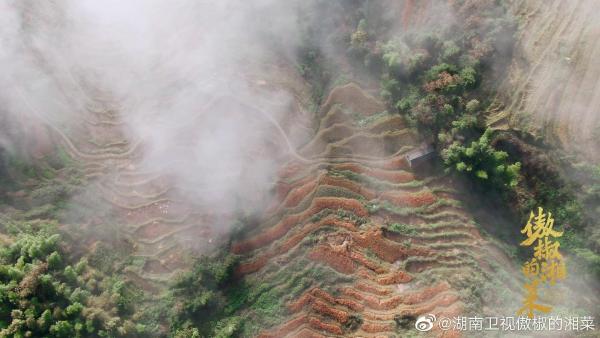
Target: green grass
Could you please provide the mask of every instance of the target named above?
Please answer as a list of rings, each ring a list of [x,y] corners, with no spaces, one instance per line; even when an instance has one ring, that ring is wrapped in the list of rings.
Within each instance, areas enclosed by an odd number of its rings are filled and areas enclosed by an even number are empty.
[[[431,204],[426,206],[416,207],[398,207],[387,201],[377,201],[371,202],[366,205],[370,213],[374,213],[382,209],[392,213],[400,216],[417,215],[426,215],[431,212],[438,208],[447,206],[452,207],[459,207],[462,205],[459,201],[447,199],[438,199],[437,201]]]
[[[361,200],[365,200],[365,197],[359,194],[347,189],[341,187],[325,185],[320,185],[317,189],[315,193],[314,197],[336,197],[352,199]]]
[[[354,172],[349,170],[345,170],[329,169],[327,174],[334,177],[344,177],[350,180],[360,183],[364,185],[368,188],[373,189],[379,191],[397,189],[413,188],[417,188],[423,186],[426,182],[415,180],[410,182],[402,183],[391,183],[386,181],[380,180],[376,178]]]
[[[404,235],[413,235],[417,234],[417,230],[412,226],[407,224],[399,223],[392,223],[387,225],[386,229],[393,232]]]
[[[361,114],[354,114],[353,116],[355,125],[362,128],[366,127],[381,119],[383,119],[392,116],[388,111],[384,111],[372,115],[370,116],[365,116]]]

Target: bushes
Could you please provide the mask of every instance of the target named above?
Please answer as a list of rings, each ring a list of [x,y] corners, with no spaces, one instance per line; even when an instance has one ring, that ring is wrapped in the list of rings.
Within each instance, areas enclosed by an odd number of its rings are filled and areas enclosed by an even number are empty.
[[[383,99],[387,101],[391,101],[398,96],[401,91],[400,82],[394,78],[389,76],[383,75],[381,82],[381,92],[380,94]]]
[[[37,228],[27,230],[31,226],[22,226],[23,232],[18,233],[12,243],[0,250],[0,336],[24,337],[28,336],[67,337],[99,337],[104,336],[123,337],[139,334],[140,330],[132,329],[132,323],[119,317],[113,310],[124,300],[120,297],[126,291],[133,293],[131,286],[121,281],[100,278],[100,282],[109,286],[119,285],[118,290],[109,287],[98,290],[89,290],[86,286],[87,282],[95,278],[94,271],[79,262],[74,269],[71,265],[64,265],[70,262],[61,246],[61,239],[52,226],[45,224]]]
[[[425,82],[432,81],[438,78],[440,74],[446,73],[452,75],[456,74],[458,70],[456,65],[452,64],[444,63],[440,63],[433,66],[425,73],[424,78]]]
[[[354,48],[366,48],[366,44],[368,39],[368,35],[366,29],[367,27],[365,19],[361,19],[358,24],[356,31],[351,35],[351,46]]]
[[[237,263],[237,256],[227,255],[220,257],[212,258],[204,256],[197,261],[192,270],[179,276],[171,289],[171,301],[173,305],[170,313],[171,331],[175,337],[188,335],[195,336],[214,336],[229,337],[242,328],[240,321],[223,322],[228,314],[225,310],[228,306],[226,291],[233,278],[233,270]]]
[[[258,325],[263,326],[279,317],[282,313],[281,302],[284,295],[282,290],[275,291],[266,283],[251,284],[241,281],[234,280],[233,271],[238,262],[237,256],[222,254],[214,257],[203,256],[198,259],[191,271],[183,273],[172,286],[168,300],[169,306],[168,315],[171,328],[171,334],[175,337],[233,337],[241,335],[242,331],[250,330]],[[261,318],[259,322],[248,323],[246,316],[236,315],[245,309],[251,309],[254,317]]]
[[[447,133],[453,128],[452,123],[466,114],[475,114],[479,108],[479,101],[473,98],[467,99],[478,86],[478,72],[475,66],[477,62],[465,56],[457,41],[449,40],[441,43],[438,37],[431,36],[427,39],[422,39],[412,43],[412,49],[410,41],[405,44],[392,40],[384,45],[383,62],[385,66],[381,78],[381,94],[384,99],[425,135],[436,136],[441,133]],[[464,102],[470,102],[468,107]],[[461,130],[454,130],[455,134]],[[434,142],[439,141],[434,138]]]
[[[519,172],[521,165],[519,162],[513,163],[508,162],[508,154],[503,151],[496,151],[490,144],[490,139],[491,131],[488,129],[477,141],[473,141],[468,147],[456,142],[443,150],[442,156],[447,167],[460,173],[464,173],[488,186],[499,189],[513,188],[518,184]]]
[[[461,70],[459,75],[462,82],[462,86],[466,89],[474,89],[476,85],[477,81],[477,72],[473,67],[469,66],[467,66]]]
[[[440,57],[444,62],[457,62],[459,57],[461,53],[461,48],[457,45],[455,41],[450,40],[443,43],[442,49]]]
[[[407,224],[399,223],[392,223],[387,225],[387,230],[400,234],[405,235],[416,235],[417,233],[416,229],[412,226]]]
[[[505,50],[511,49],[510,43],[501,32],[505,32],[513,24],[503,7],[487,3],[481,8],[476,9],[468,4],[456,3],[455,8],[458,24],[447,26],[432,27],[431,32],[407,33],[400,37],[390,36],[387,41],[376,41],[370,45],[373,49],[366,54],[371,57],[380,55],[382,67],[381,72],[381,97],[392,107],[406,118],[409,124],[419,129],[422,135],[431,141],[442,154],[449,170],[465,174],[478,182],[483,182],[489,187],[503,189],[515,187],[521,165],[509,161],[506,153],[495,150],[489,139],[490,133],[484,134],[485,124],[480,112],[485,92],[480,86],[480,76],[490,68],[486,66],[499,38]],[[376,40],[376,36],[370,35],[370,40]]]
[[[310,266],[309,262],[303,259],[296,259],[280,267],[271,266],[272,269],[264,269],[261,275],[237,281],[232,273],[238,262],[238,257],[227,254],[221,254],[216,256],[199,258],[193,269],[183,274],[172,287],[170,297],[169,312],[169,320],[171,324],[171,334],[175,337],[218,337],[257,336],[260,330],[279,324],[288,313],[284,304],[293,297],[297,297],[313,285],[336,285],[339,276],[326,268],[319,266]],[[309,235],[304,241],[312,241]],[[319,236],[318,232],[310,236]],[[321,231],[328,231],[326,226]]]

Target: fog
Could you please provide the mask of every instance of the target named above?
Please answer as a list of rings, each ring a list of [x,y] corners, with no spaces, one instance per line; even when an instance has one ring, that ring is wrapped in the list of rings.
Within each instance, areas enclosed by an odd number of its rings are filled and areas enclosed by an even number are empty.
[[[137,170],[160,173],[171,177],[178,186],[212,207],[231,209],[240,197],[256,201],[256,197],[268,191],[275,171],[304,136],[289,120],[294,93],[284,87],[276,88],[269,86],[270,69],[279,64],[293,64],[300,37],[296,18],[299,12],[297,4],[266,0],[249,2],[239,1],[180,1],[175,3],[160,0],[140,1],[73,1],[52,2],[10,1],[0,5],[3,49],[0,53],[3,118],[27,130],[41,121],[77,145],[84,141],[70,133],[80,127],[88,106],[117,111],[124,125],[121,129],[130,145],[139,144],[143,154],[141,160],[133,164]],[[0,137],[3,147],[9,148],[31,136],[17,135]],[[280,121],[289,121],[282,128]]]
[[[18,1],[0,2],[0,37],[3,47],[0,51],[0,123],[0,147],[13,151],[22,143],[43,139],[39,125],[48,125],[53,132],[77,145],[84,142],[81,127],[90,107],[117,112],[123,125],[118,129],[136,155],[124,163],[107,161],[115,171],[140,172],[167,176],[191,201],[213,211],[228,212],[241,207],[256,209],[263,207],[278,170],[285,161],[297,157],[296,150],[309,139],[311,131],[307,122],[312,116],[298,104],[297,96],[305,84],[294,73],[297,51],[304,39],[299,23],[314,10],[313,5],[297,1],[260,0],[256,1],[228,0],[212,1],[118,0]],[[407,30],[429,29],[432,22],[444,23],[438,29],[442,30],[455,21],[447,4],[409,9],[397,1],[392,17],[402,16],[404,20],[396,20],[389,29],[399,37]],[[585,106],[586,121],[593,121],[591,106]],[[317,37],[326,51],[328,45],[326,37]],[[118,142],[123,140],[105,135],[105,142]],[[532,99],[541,100],[542,94],[533,93]],[[547,81],[546,76],[534,76],[542,80]]]

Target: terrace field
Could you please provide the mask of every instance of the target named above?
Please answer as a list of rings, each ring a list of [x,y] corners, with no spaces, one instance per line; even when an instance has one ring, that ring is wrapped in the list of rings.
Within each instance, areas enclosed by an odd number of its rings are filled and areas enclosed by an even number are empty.
[[[411,1],[312,1],[287,4],[269,1],[236,5],[224,0],[223,7],[184,1],[179,7],[161,3],[91,7],[86,10],[56,3],[6,5],[6,13],[16,12],[15,35],[0,33],[13,55],[0,54],[6,64],[18,69],[1,78],[0,145],[0,337],[502,337],[504,332],[474,332],[436,327],[423,333],[415,329],[417,318],[430,314],[438,318],[515,316],[526,295],[523,265],[532,249],[519,246],[530,211],[542,206],[554,214],[555,227],[566,234],[558,240],[569,270],[565,279],[540,291],[539,300],[559,316],[600,316],[598,293],[600,273],[600,174],[597,146],[597,73],[593,62],[597,32],[592,1]]]

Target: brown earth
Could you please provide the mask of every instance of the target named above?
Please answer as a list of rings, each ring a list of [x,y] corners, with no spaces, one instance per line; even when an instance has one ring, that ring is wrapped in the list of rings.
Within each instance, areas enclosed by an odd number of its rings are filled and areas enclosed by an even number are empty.
[[[417,143],[397,144],[391,155],[364,159],[361,147],[350,144],[346,157],[329,157],[327,147],[314,148],[315,142],[308,142],[309,151],[312,161],[305,163],[291,161],[281,169],[276,185],[277,199],[265,214],[265,222],[232,244],[231,252],[243,256],[237,271],[238,276],[248,275],[266,282],[270,272],[302,258],[328,268],[333,272],[349,277],[352,281],[329,286],[313,279],[310,288],[286,303],[289,314],[281,324],[261,331],[260,337],[344,336],[361,337],[381,337],[402,336],[403,328],[398,327],[394,319],[401,315],[417,317],[423,314],[457,316],[463,312],[463,288],[445,281],[430,283],[420,277],[438,269],[446,270],[457,275],[465,273],[488,276],[486,272],[467,261],[484,262],[478,255],[486,251],[477,249],[485,242],[465,211],[457,203],[437,206],[438,202],[455,198],[443,188],[443,181],[438,180],[431,186],[418,180],[407,167],[403,154]],[[338,119],[332,124],[328,122],[338,109],[331,102],[346,106],[345,96],[339,93],[350,89],[346,86],[334,89],[322,109],[325,113],[319,126],[326,132],[315,131],[315,137],[338,143],[370,129],[373,133],[395,131],[405,127],[396,117],[388,117],[371,125],[356,127],[351,120]],[[386,223],[401,222],[414,226],[416,233],[402,235],[386,231]],[[352,84],[352,105],[370,107],[372,99]],[[367,202],[379,204],[384,201],[409,213],[404,215],[384,210],[369,212]],[[431,331],[438,337],[459,337],[459,332],[438,330]],[[366,186],[366,179],[374,179],[381,183],[375,187]],[[429,227],[431,222],[448,222],[444,224]],[[356,326],[349,325],[357,318],[361,318]],[[391,124],[384,128],[386,118]]]

